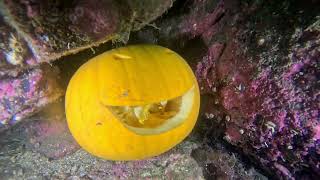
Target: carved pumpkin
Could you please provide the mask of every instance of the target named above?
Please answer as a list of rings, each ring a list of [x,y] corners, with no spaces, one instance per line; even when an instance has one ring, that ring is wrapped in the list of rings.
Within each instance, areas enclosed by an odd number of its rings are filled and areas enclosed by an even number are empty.
[[[93,58],[79,68],[70,81],[67,89],[65,107],[69,129],[76,140],[85,150],[99,157],[111,160],[132,160],[141,159],[158,155],[172,148],[184,139],[192,130],[197,120],[200,99],[197,81],[191,69],[181,56],[166,48],[154,45],[134,45],[111,50]]]

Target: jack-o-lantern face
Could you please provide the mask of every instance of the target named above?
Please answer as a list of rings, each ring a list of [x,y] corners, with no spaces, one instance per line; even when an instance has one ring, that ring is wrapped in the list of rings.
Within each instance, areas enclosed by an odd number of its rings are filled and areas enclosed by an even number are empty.
[[[158,155],[170,149],[183,140],[191,131],[194,126],[198,116],[200,96],[196,78],[188,65],[181,57],[171,50],[155,45],[136,45],[110,50],[90,60],[81,67],[72,78],[68,86],[66,96],[66,115],[70,130],[77,142],[87,151],[102,158],[113,160],[130,160],[141,159]]]

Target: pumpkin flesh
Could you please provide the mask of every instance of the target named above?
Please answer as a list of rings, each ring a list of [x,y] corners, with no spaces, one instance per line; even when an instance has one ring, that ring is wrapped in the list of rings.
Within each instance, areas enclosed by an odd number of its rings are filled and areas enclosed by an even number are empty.
[[[158,134],[169,130],[176,127],[182,123],[187,117],[190,114],[193,102],[194,96],[194,87],[182,96],[173,99],[145,105],[141,106],[106,106],[113,114],[116,118],[124,124],[124,126],[138,134]]]

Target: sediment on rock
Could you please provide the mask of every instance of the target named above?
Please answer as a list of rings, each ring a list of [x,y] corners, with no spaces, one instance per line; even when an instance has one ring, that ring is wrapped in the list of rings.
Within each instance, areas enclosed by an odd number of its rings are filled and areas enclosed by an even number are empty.
[[[171,6],[173,1],[169,0],[164,1],[158,0],[144,1],[129,1],[125,0],[119,1],[110,0],[96,1],[98,0],[90,1],[86,0],[65,2],[60,0],[55,2],[39,1],[32,1],[26,0],[22,1],[14,0],[0,0],[0,12],[2,16],[2,25],[11,37],[5,45],[15,40],[17,45],[21,44],[21,50],[29,54],[25,58],[21,52],[13,51],[11,57],[6,58],[10,65],[17,65],[18,63],[13,61],[19,61],[21,65],[26,66],[36,65],[42,62],[49,62],[66,55],[76,53],[87,48],[98,45],[109,40],[126,42],[131,30],[137,30],[146,25],[166,11]]]

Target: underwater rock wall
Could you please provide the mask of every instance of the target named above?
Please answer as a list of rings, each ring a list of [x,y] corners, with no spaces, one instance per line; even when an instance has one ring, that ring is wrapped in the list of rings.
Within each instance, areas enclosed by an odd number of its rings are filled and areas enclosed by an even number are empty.
[[[68,54],[72,54],[89,47],[98,45],[109,40],[126,42],[129,37],[130,31],[139,29],[163,13],[171,6],[173,1],[162,1],[158,0],[146,1],[128,1],[124,0],[120,1],[109,0],[97,1],[90,1],[86,0],[76,1],[37,1],[25,0],[21,1],[17,0],[2,0],[0,3],[0,11],[6,23],[12,27],[19,35],[24,44],[30,49],[35,60],[34,64],[51,61]],[[7,59],[10,65],[12,63]]]

